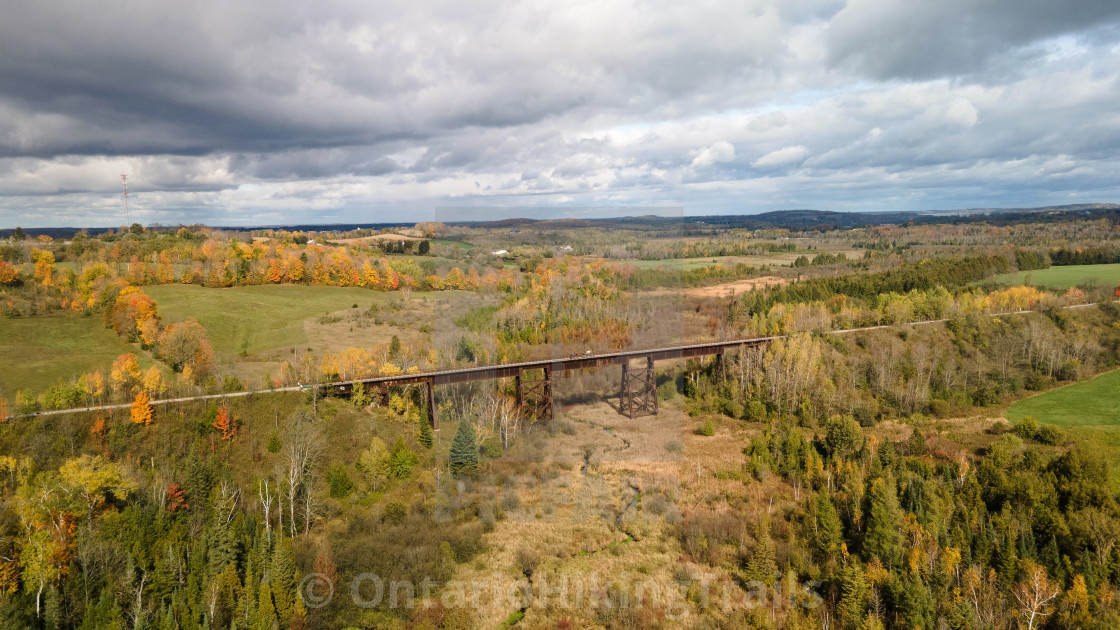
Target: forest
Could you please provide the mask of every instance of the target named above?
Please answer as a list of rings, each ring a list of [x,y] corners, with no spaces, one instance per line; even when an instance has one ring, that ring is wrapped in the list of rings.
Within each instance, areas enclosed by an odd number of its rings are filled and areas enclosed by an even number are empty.
[[[1113,217],[1025,217],[1015,221],[914,222],[836,229],[656,222],[449,225],[430,223],[391,229],[226,231],[202,226],[134,226],[94,235],[15,233],[0,245],[0,333],[8,360],[0,381],[0,628],[737,628],[906,629],[1114,628],[1120,626],[1120,441],[1111,422],[1070,408],[1061,418],[1008,413],[1018,401],[1039,400],[1120,367],[1120,280],[1099,271],[1118,259],[1120,228]],[[556,377],[550,417],[525,411],[512,378],[435,388],[435,427],[428,425],[428,398],[417,385],[328,397],[320,384],[454,367],[759,336],[772,340],[712,357],[656,364],[657,415],[623,415],[618,368],[591,369]],[[1083,267],[1084,279],[1067,288],[1001,282],[1010,273]],[[43,332],[62,324],[104,349],[94,353]],[[51,377],[18,374],[12,366],[42,354]],[[243,330],[239,308],[276,337]]]

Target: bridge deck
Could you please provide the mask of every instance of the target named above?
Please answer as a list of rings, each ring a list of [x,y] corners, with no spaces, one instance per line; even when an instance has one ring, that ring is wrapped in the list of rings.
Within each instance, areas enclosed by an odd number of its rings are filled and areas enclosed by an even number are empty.
[[[526,370],[547,368],[554,371],[567,371],[623,364],[633,359],[649,358],[655,361],[721,354],[727,349],[763,345],[780,337],[753,338],[624,351],[492,365],[367,378],[326,384],[327,391],[340,395],[350,394],[356,382],[367,386],[381,386],[385,387],[427,383],[439,385],[513,377]]]

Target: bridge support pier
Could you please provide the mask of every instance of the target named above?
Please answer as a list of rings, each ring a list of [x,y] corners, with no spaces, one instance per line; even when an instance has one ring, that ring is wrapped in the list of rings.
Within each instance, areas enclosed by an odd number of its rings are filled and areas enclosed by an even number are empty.
[[[516,406],[518,417],[523,417],[524,397],[523,386],[522,371],[518,370],[514,377],[515,381],[515,394]]]
[[[622,376],[620,394],[620,413],[627,415],[632,419],[636,413],[645,412],[656,416],[658,412],[658,405],[654,362],[652,356],[647,356],[645,368],[631,368],[628,362],[622,363]]]
[[[525,418],[525,408],[531,405],[531,413],[536,419],[550,421],[554,418],[553,407],[552,370],[551,366],[542,366],[543,376],[539,379],[529,379],[525,377],[524,370],[519,370],[515,376],[517,405],[520,416]]]

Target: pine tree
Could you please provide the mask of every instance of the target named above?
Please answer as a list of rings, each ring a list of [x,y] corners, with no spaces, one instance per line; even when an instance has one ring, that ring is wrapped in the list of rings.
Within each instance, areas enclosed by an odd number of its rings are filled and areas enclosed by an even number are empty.
[[[841,581],[841,597],[837,607],[837,613],[844,627],[853,630],[860,626],[867,608],[868,588],[863,568],[854,558],[843,570]]]
[[[458,475],[470,473],[477,469],[478,461],[478,447],[476,435],[473,425],[464,417],[460,422],[450,450],[450,466],[452,474]]]
[[[251,627],[255,630],[274,630],[279,627],[279,622],[277,618],[276,611],[273,601],[272,592],[268,581],[264,580],[260,585],[254,622]]]
[[[389,466],[393,476],[397,478],[405,478],[409,476],[412,468],[418,461],[416,455],[404,444],[403,436],[399,436],[390,454]]]
[[[269,579],[275,606],[276,615],[282,627],[287,627],[294,609],[294,601],[297,596],[296,592],[297,584],[297,570],[292,549],[290,538],[281,538],[277,543],[274,549]]]
[[[817,496],[815,504],[815,536],[818,552],[821,556],[826,558],[832,555],[839,547],[842,541],[843,534],[841,521],[834,505],[825,492],[821,491]]]
[[[419,421],[417,440],[424,448],[431,449],[433,445],[433,434],[430,425],[426,419],[422,416]]]
[[[775,546],[770,534],[770,525],[767,517],[759,521],[755,547],[747,564],[745,577],[750,581],[756,581],[764,583],[769,586],[773,585],[778,570],[775,558]]]
[[[893,566],[898,556],[900,544],[901,513],[893,478],[888,477],[873,480],[870,494],[870,512],[863,548],[865,559],[879,557],[887,566]]]

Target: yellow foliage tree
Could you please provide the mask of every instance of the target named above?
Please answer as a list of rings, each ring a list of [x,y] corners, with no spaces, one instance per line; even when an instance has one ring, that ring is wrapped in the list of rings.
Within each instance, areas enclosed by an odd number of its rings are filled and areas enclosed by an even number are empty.
[[[52,252],[44,250],[32,249],[32,258],[35,263],[35,279],[39,281],[43,286],[51,286],[53,283],[53,277],[55,258]]]
[[[166,391],[167,387],[166,383],[161,373],[157,367],[154,365],[143,374],[142,385],[145,391],[152,395],[161,394]]]
[[[140,391],[137,394],[131,406],[130,418],[133,423],[147,426],[151,424],[153,417],[153,409],[149,397],[145,391]]]
[[[135,354],[131,353],[125,353],[117,357],[113,364],[110,375],[111,385],[115,393],[130,393],[141,377],[141,371]]]

